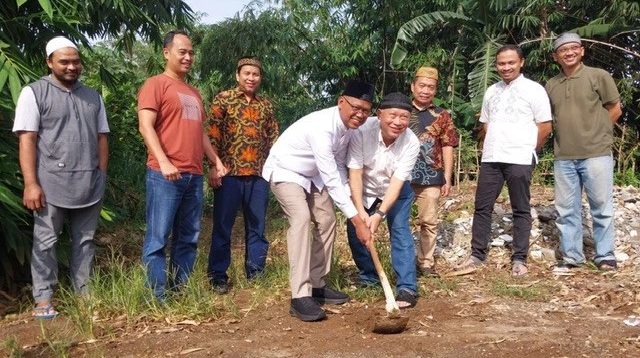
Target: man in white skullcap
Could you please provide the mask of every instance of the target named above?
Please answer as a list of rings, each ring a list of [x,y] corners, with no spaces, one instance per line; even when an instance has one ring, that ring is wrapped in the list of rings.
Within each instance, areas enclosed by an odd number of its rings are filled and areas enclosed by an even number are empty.
[[[78,79],[82,71],[82,64],[76,44],[63,37],[55,37],[46,44],[46,61],[51,73],[24,87],[17,102],[13,131],[19,138],[19,159],[24,182],[23,204],[34,213],[33,245],[31,267],[35,305],[32,315],[37,318],[49,320],[58,314],[52,303],[53,289],[58,282],[55,244],[66,218],[69,223],[72,253],[70,264],[73,288],[80,295],[88,294],[88,283],[95,250],[93,239],[101,208],[105,187],[108,158],[108,136],[109,131],[104,104],[100,95],[94,90],[84,86]]]

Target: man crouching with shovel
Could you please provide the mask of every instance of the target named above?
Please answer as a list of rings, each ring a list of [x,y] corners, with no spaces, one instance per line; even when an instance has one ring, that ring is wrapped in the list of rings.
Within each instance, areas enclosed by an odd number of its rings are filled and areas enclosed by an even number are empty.
[[[414,194],[408,181],[419,152],[419,141],[412,131],[407,131],[412,107],[410,99],[404,94],[395,92],[386,95],[380,104],[376,117],[369,118],[365,124],[360,127],[350,141],[348,158],[349,178],[352,199],[360,217],[367,223],[373,236],[382,220],[386,218],[390,234],[392,264],[396,277],[396,297],[395,302],[386,282],[386,277],[381,269],[373,241],[369,241],[369,247],[363,245],[356,235],[355,229],[351,222],[347,222],[347,235],[353,258],[359,270],[360,284],[379,284],[378,273],[384,286],[388,313],[394,309],[415,307],[418,298],[416,276],[415,249],[409,223],[411,207],[414,199]]]

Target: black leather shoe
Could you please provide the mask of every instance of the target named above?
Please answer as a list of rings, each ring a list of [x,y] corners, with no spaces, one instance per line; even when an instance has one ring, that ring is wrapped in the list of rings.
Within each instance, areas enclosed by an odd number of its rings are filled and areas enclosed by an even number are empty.
[[[291,304],[289,312],[291,315],[296,317],[303,321],[308,322],[323,320],[327,317],[325,313],[314,299],[310,297],[302,297],[298,298],[291,299]]]
[[[327,286],[321,288],[312,288],[312,296],[318,303],[323,304],[333,304],[338,305],[343,304],[349,301],[350,297],[346,294],[336,290],[332,289]]]

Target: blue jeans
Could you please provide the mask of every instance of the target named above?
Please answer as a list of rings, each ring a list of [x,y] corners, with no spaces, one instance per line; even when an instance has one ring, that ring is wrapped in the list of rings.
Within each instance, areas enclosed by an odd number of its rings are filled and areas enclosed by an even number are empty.
[[[231,233],[239,208],[242,208],[245,228],[245,271],[247,278],[251,279],[264,270],[269,244],[265,237],[265,222],[268,203],[269,183],[261,177],[257,176],[224,176],[222,180],[222,185],[215,191],[213,211],[213,227],[210,252],[209,253],[208,276],[212,283],[227,282],[228,278],[227,271],[231,262]]]
[[[579,160],[554,160],[555,191],[555,205],[559,215],[556,221],[556,225],[560,232],[560,242],[564,262],[570,264],[581,264],[585,262],[585,257],[583,251],[583,241],[581,205],[581,198],[583,187],[586,193],[591,212],[593,224],[593,238],[595,242],[595,257],[593,261],[597,264],[604,260],[615,260],[614,251],[613,189],[613,160],[612,155],[604,156]]]
[[[183,173],[181,179],[174,181],[166,180],[160,172],[147,168],[146,181],[146,222],[147,228],[143,245],[142,261],[147,271],[147,285],[152,288],[155,296],[160,299],[164,298],[167,276],[165,249],[170,232],[172,237],[170,257],[171,280],[170,288],[176,288],[185,283],[193,269],[196,256],[197,243],[200,231],[200,221],[202,213],[203,191],[203,180],[202,175]]]
[[[408,180],[403,186],[397,200],[387,214],[387,222],[390,234],[392,264],[396,277],[396,291],[407,290],[413,294],[417,294],[416,259],[416,251],[409,223],[412,204],[414,200],[414,193]],[[373,284],[380,282],[368,249],[358,239],[355,232],[355,227],[347,220],[347,235],[353,258],[359,270],[359,278],[362,283]],[[375,202],[371,207],[366,209],[369,214],[374,213],[377,206]]]

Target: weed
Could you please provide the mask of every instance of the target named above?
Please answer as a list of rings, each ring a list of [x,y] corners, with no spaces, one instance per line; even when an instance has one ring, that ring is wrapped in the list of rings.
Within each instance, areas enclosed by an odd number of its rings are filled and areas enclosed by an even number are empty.
[[[88,295],[77,295],[73,292],[63,287],[60,291],[60,307],[63,311],[66,318],[70,320],[75,326],[78,332],[82,335],[88,338],[94,338],[94,310],[95,300]]]
[[[71,346],[71,342],[64,340],[56,340],[55,341],[56,337],[51,336],[49,331],[45,327],[45,323],[41,321],[40,322],[41,340],[45,343],[47,347],[55,357],[59,357],[64,358],[69,357],[69,351]],[[63,333],[59,335],[64,336]]]
[[[425,283],[422,286],[425,297],[432,293],[444,293],[449,296],[453,295],[458,289],[459,283],[458,278],[433,277],[435,278],[426,278],[421,281]]]
[[[356,290],[350,293],[352,298],[358,301],[369,303],[375,302],[383,298],[384,294],[383,290],[381,286],[375,285],[376,286],[370,285],[372,286],[366,286],[357,288]]]
[[[2,342],[2,346],[8,351],[8,357],[13,358],[19,358],[24,356],[24,353],[18,342],[16,337],[15,336],[11,336],[6,339],[6,340]]]
[[[497,296],[508,298],[520,298],[529,301],[542,301],[547,299],[548,293],[547,289],[536,284],[521,284],[501,278],[498,278],[491,283],[491,292]]]

